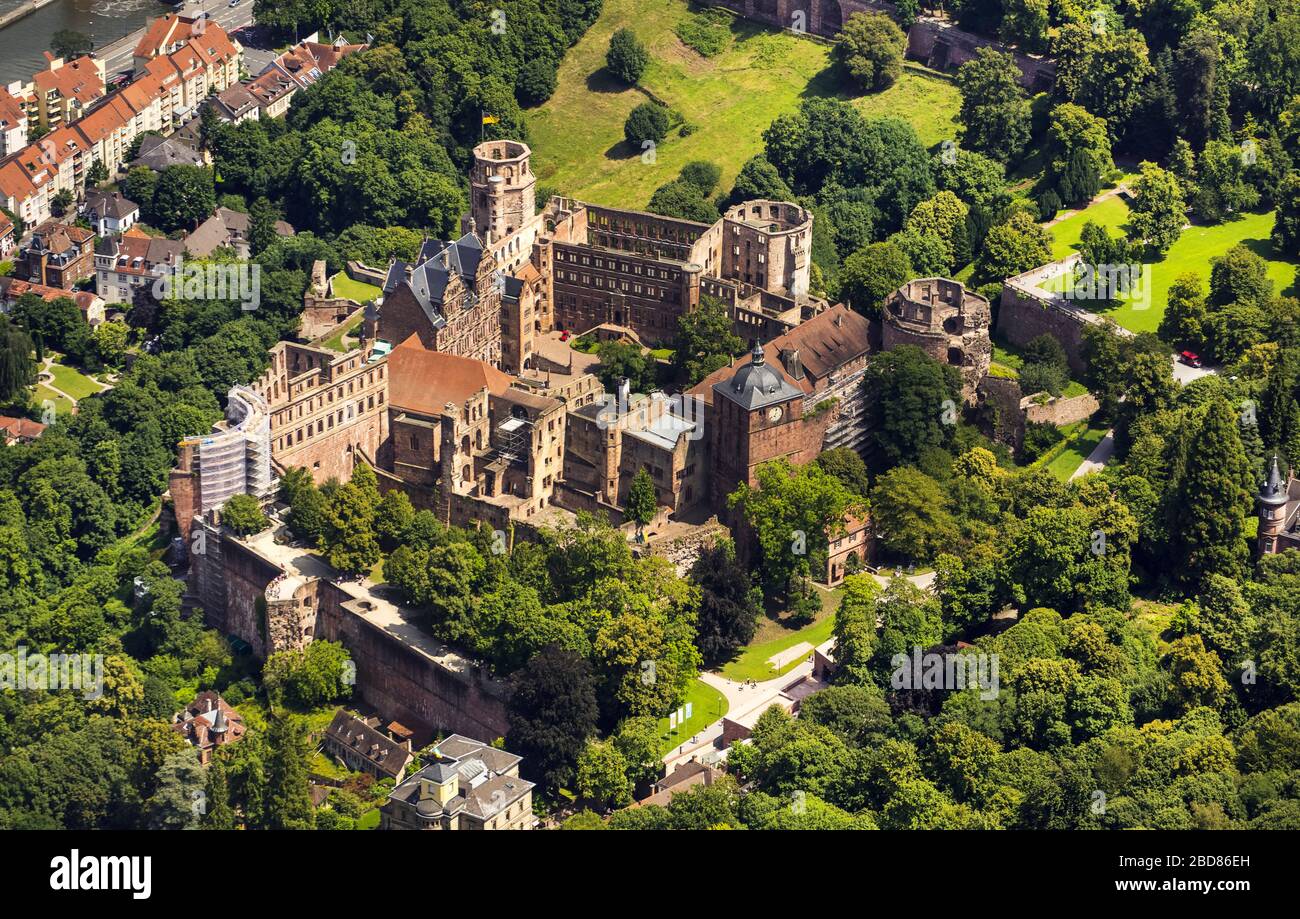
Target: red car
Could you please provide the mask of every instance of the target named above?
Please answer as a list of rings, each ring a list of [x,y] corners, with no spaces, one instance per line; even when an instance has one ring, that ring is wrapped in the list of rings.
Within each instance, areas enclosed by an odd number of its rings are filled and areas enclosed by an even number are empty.
[[[1198,355],[1193,352],[1187,351],[1183,351],[1179,356],[1179,360],[1183,363],[1195,368],[1201,368],[1202,362]]]

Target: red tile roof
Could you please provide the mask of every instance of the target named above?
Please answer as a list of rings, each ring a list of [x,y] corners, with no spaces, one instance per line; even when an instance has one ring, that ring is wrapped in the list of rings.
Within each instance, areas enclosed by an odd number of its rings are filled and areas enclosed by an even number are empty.
[[[500,395],[511,387],[512,380],[510,376],[482,361],[429,350],[421,345],[417,335],[413,334],[390,352],[388,359],[390,382],[390,403],[393,407],[431,415],[442,415],[448,402],[459,405],[484,388],[494,395]]]
[[[77,100],[85,106],[105,95],[105,87],[95,60],[87,55],[69,62],[57,68],[50,68],[33,75],[33,83],[43,94],[55,90],[64,98]]]
[[[24,418],[19,418],[8,416],[0,416],[0,430],[8,440],[31,440],[39,437],[47,427],[43,424]]]

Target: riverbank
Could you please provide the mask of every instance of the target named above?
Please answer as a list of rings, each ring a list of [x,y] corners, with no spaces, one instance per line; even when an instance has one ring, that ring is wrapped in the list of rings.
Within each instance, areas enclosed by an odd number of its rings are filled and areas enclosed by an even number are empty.
[[[0,13],[0,29],[4,28],[56,1],[57,0],[25,0],[19,7],[4,13]]]

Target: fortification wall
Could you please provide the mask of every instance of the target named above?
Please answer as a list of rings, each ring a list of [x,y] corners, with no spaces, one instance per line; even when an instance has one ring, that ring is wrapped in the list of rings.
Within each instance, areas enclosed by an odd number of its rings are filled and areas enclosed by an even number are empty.
[[[1086,373],[1086,363],[1083,357],[1083,330],[1088,324],[1078,312],[1061,309],[1051,301],[1008,282],[1003,288],[997,319],[998,337],[1018,347],[1023,347],[1040,335],[1049,334],[1056,338],[1064,349],[1072,374],[1079,375]]]
[[[1025,409],[1025,423],[1044,423],[1061,426],[1088,419],[1100,409],[1100,402],[1090,393],[1072,397],[1058,397],[1043,403],[1030,402]]]
[[[506,687],[488,678],[482,669],[467,662],[459,672],[433,660],[367,617],[363,608],[365,601],[354,600],[333,583],[321,583],[317,638],[341,642],[349,651],[356,666],[356,692],[362,700],[378,709],[387,718],[408,722],[413,719],[440,731],[461,733],[467,736],[496,739],[508,731]]]

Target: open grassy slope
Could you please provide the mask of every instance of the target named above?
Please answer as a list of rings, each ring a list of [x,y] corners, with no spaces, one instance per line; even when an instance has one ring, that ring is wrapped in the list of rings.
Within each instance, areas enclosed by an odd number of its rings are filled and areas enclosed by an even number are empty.
[[[722,168],[721,187],[729,189],[742,163],[762,149],[761,134],[777,116],[796,109],[804,97],[840,95],[835,77],[829,69],[830,45],[813,40],[766,30],[740,20],[731,20],[726,48],[713,57],[705,57],[683,43],[673,29],[686,18],[700,15],[683,0],[607,0],[600,19],[567,55],[560,69],[558,87],[552,99],[527,115],[538,181],[558,192],[612,206],[643,208],[656,188],[675,177],[683,164],[694,159],[712,160]],[[852,97],[853,104],[867,115],[896,115],[910,120],[926,145],[952,137],[959,97],[949,78],[910,64],[897,84],[883,93]],[[641,151],[629,148],[622,135],[627,113],[650,97],[672,107],[695,131],[684,138],[675,127],[651,163],[642,163]],[[611,34],[621,27],[632,27],[653,58],[638,88],[628,88],[605,70],[604,59]]]
[[[1137,309],[1129,301],[1106,313],[1119,324],[1133,331],[1155,331],[1166,308],[1169,287],[1180,274],[1196,272],[1208,284],[1211,259],[1222,254],[1237,244],[1242,244],[1268,261],[1268,274],[1277,293],[1295,294],[1296,263],[1280,258],[1270,242],[1275,213],[1245,213],[1239,219],[1212,226],[1190,226],[1160,261],[1150,262],[1150,309]],[[1076,251],[1084,223],[1091,219],[1114,233],[1126,230],[1129,206],[1118,196],[1104,200],[1052,226],[1053,258],[1063,258]],[[1062,277],[1053,287],[1062,290],[1066,280]]]

